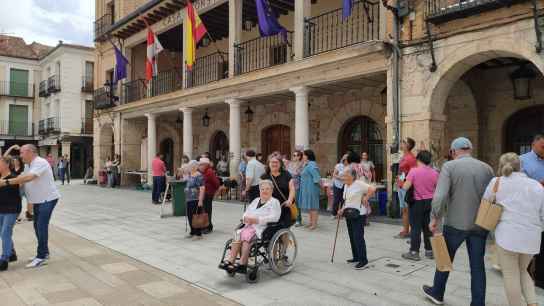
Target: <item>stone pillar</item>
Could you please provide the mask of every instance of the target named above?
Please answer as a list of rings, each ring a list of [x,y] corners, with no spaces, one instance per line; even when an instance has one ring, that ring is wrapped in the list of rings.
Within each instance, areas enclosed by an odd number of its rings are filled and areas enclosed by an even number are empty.
[[[183,154],[188,156],[192,160],[193,144],[192,121],[192,111],[194,111],[190,108],[182,108],[179,110],[183,112],[183,153]]]
[[[228,61],[229,67],[229,77],[233,77],[235,74],[235,68],[236,60],[235,62],[236,49],[234,46],[235,44],[240,43],[242,36],[242,10],[243,4],[242,0],[229,0],[229,43],[229,57]]]
[[[241,156],[241,144],[240,137],[241,139],[240,122],[240,107],[241,101],[237,99],[227,99],[226,102],[229,106],[229,156],[230,160],[229,165],[230,175],[233,176],[238,173],[238,168]]]
[[[310,141],[309,140],[309,108],[308,104],[309,100],[309,91],[308,87],[304,86],[296,87],[289,89],[294,92],[296,97],[295,102],[295,149],[308,149]]]
[[[304,51],[305,43],[304,45],[305,33],[305,18],[311,17],[311,0],[295,0],[294,33],[294,52],[295,60],[299,60],[304,58]]]
[[[151,187],[152,183],[152,161],[156,154],[156,114],[149,113],[144,115],[147,117],[147,137],[148,141],[147,152],[148,153],[147,160],[148,161],[147,166],[147,172],[148,178],[147,182]]]
[[[61,142],[61,149],[62,153],[61,153],[63,156],[67,155],[70,160],[70,154],[71,142]]]

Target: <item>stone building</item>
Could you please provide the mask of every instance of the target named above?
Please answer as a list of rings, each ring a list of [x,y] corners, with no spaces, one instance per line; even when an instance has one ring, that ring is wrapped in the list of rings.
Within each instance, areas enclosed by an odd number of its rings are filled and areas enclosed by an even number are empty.
[[[288,31],[287,42],[279,36],[263,37],[259,34],[254,0],[201,0],[194,3],[213,40],[205,38],[197,49],[197,61],[192,71],[187,71],[182,63],[185,2],[176,0],[128,1],[97,0],[95,29],[96,49],[96,84],[106,84],[95,92],[94,161],[97,171],[108,157],[120,153],[124,172],[130,170],[147,170],[150,159],[156,152],[164,153],[170,170],[179,166],[182,153],[194,157],[198,153],[211,152],[213,160],[228,154],[231,168],[235,169],[243,150],[251,147],[264,154],[277,150],[287,154],[300,147],[315,149],[323,176],[346,150],[367,151],[377,165],[379,179],[386,179],[391,161],[390,150],[402,138],[411,137],[417,140],[418,148],[429,148],[435,153],[437,164],[446,155],[449,142],[458,135],[468,136],[475,143],[477,156],[494,165],[500,153],[509,150],[521,152],[527,150],[531,135],[543,129],[544,108],[538,98],[542,95],[542,57],[540,51],[540,28],[535,26],[533,2],[524,1],[471,1],[427,0],[399,1],[401,9],[396,10],[395,2],[355,1],[351,17],[342,18],[342,0],[268,0],[279,17],[279,21]],[[144,68],[146,27],[144,17],[166,49],[158,58],[158,74],[149,84],[144,81]],[[120,46],[130,62],[128,80],[111,85],[114,62],[111,40]],[[395,68],[396,54],[400,54],[398,74]],[[124,183],[129,184],[133,180],[125,176]],[[398,20],[391,11],[398,12]]]

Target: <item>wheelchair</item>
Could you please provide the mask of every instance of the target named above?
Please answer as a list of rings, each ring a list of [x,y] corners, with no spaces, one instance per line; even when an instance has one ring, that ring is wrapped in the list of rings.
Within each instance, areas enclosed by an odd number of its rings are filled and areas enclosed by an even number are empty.
[[[261,239],[255,239],[251,244],[247,267],[245,271],[233,271],[225,270],[229,277],[234,277],[237,273],[244,274],[248,283],[255,283],[259,281],[261,272],[262,265],[269,265],[270,269],[279,276],[287,274],[293,269],[297,254],[297,242],[294,234],[290,231],[289,226],[285,226],[281,221],[276,223],[269,223],[263,233]],[[221,265],[230,251],[233,239],[229,239],[225,245],[220,263]],[[241,229],[245,224],[240,224],[236,229]],[[240,254],[237,254],[236,262],[240,259]]]

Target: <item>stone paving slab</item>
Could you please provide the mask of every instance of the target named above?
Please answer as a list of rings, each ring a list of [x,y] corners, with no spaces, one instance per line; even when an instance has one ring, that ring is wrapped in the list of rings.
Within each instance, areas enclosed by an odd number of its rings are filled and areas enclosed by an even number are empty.
[[[15,226],[14,239],[19,261],[10,265],[8,271],[0,272],[0,305],[5,306],[47,305],[64,306],[114,306],[155,305],[159,306],[196,305],[238,305],[235,302],[193,285],[172,275],[75,235],[52,226],[50,233],[51,260],[45,266],[35,269],[25,269],[26,259],[35,255],[36,244],[32,225],[29,221]]]
[[[365,229],[369,259],[374,267],[357,272],[344,262],[351,255],[345,223],[341,224],[334,265],[329,262],[336,224],[330,217],[321,216],[317,231],[311,231],[301,228],[292,228],[300,247],[295,268],[291,274],[280,277],[269,271],[264,271],[258,284],[248,285],[242,277],[228,278],[217,266],[225,241],[231,237],[234,226],[239,222],[243,207],[232,203],[214,202],[214,232],[198,242],[185,239],[185,217],[159,218],[159,207],[151,205],[150,193],[123,189],[112,189],[82,185],[76,181],[73,185],[60,187],[63,198],[55,212],[52,222],[57,226],[176,276],[201,288],[205,288],[245,305],[310,305],[429,305],[419,293],[421,285],[431,283],[434,272],[433,260],[424,259],[413,267],[399,256],[409,248],[405,241],[391,238],[400,230],[400,226],[373,222],[371,226]],[[456,256],[446,295],[446,304],[452,306],[465,306],[470,304],[470,279],[468,257],[463,246]],[[125,277],[134,273],[128,265],[113,263],[80,245],[76,250],[86,261],[100,266],[102,271],[111,274],[112,280],[118,279],[142,290],[139,276]],[[507,305],[501,276],[487,264],[487,305]],[[155,291],[152,285],[148,285],[144,294],[150,298],[160,297],[168,301],[179,294],[173,290]],[[405,263],[402,273],[386,271],[379,265],[384,258],[389,258],[396,263]],[[544,305],[544,293],[539,289],[539,302]],[[138,263],[128,263],[144,271]],[[135,288],[120,288],[128,293]],[[104,288],[95,288],[100,293]]]

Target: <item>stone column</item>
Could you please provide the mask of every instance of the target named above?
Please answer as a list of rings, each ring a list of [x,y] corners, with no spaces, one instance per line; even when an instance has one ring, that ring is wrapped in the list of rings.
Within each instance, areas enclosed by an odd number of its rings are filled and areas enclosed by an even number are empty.
[[[148,162],[147,165],[148,185],[152,185],[153,180],[152,179],[152,161],[156,154],[156,114],[149,113],[144,115],[147,117],[147,134],[148,144],[147,151],[148,155],[147,158]]]
[[[243,4],[242,0],[229,0],[229,43],[229,60],[229,77],[233,77],[235,74],[235,61],[236,49],[234,45],[241,42],[242,34],[242,10]]]
[[[241,144],[240,137],[241,139],[240,120],[240,107],[241,101],[237,99],[227,99],[226,102],[229,106],[229,158],[230,160],[229,165],[230,175],[232,176],[238,173],[238,168],[241,156]]]
[[[295,102],[295,148],[298,149],[302,148],[307,150],[309,147],[309,108],[308,104],[309,100],[309,91],[308,87],[304,86],[296,87],[289,89],[294,92],[296,97]]]
[[[179,110],[183,112],[183,154],[188,156],[192,160],[193,144],[192,121],[192,111],[194,111],[190,108],[182,108]]]
[[[305,21],[305,17],[306,18],[311,16],[311,0],[295,0],[294,33],[294,44],[293,42],[294,50],[295,60],[299,60],[304,58]]]

